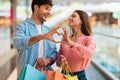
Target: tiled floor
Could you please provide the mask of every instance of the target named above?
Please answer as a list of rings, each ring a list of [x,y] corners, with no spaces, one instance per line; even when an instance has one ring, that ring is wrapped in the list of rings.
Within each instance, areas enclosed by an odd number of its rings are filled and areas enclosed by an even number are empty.
[[[0,57],[0,80],[6,80],[9,75],[11,74],[14,69],[16,65],[16,56],[17,58],[16,51],[15,50],[11,50],[11,51],[8,52],[10,53],[5,53],[7,54],[2,57]]]
[[[17,80],[17,70],[16,67],[8,78],[7,80]]]

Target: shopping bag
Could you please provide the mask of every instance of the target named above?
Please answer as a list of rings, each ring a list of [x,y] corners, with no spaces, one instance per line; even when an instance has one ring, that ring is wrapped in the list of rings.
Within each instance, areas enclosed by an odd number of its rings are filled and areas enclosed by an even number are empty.
[[[77,76],[78,75],[73,75],[72,71],[71,70],[69,65],[67,64],[62,63],[62,68],[64,76],[65,74],[66,80],[79,80]]]
[[[71,75],[73,76],[69,75],[69,77],[67,74],[66,79],[67,80],[79,80],[77,76],[75,75],[76,76]]]
[[[22,73],[20,77],[20,80],[46,80],[46,75],[36,69],[30,65],[29,64],[25,66]]]
[[[66,80],[66,78],[61,72],[49,70],[47,72],[47,76],[46,80]]]

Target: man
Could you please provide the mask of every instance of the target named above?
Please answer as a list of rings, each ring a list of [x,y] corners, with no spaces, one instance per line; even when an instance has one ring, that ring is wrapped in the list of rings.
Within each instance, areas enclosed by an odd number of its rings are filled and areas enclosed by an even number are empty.
[[[56,58],[56,53],[57,53],[55,44],[53,42],[57,43],[56,42],[53,38],[52,35],[55,33],[57,33],[57,29],[59,29],[59,26],[55,27],[54,29],[50,31],[50,29],[42,23],[48,19],[46,18],[50,15],[50,11],[52,6],[52,1],[50,0],[33,0],[32,3],[31,7],[32,9],[32,15],[30,20],[29,18],[17,25],[17,27],[14,39],[14,43],[16,48],[18,52],[18,62],[17,66],[18,72],[18,78],[19,80],[21,75],[22,77],[22,71],[25,66],[25,65],[29,64],[33,66],[34,66],[37,60],[37,66],[40,68],[45,68],[43,69],[48,70],[52,69],[51,66],[54,62]]]

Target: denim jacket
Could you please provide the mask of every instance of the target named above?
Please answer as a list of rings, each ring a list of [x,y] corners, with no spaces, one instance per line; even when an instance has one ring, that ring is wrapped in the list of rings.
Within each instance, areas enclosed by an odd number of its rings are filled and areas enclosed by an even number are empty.
[[[33,66],[34,66],[35,63],[38,57],[39,51],[38,52],[39,48],[39,42],[36,43],[29,47],[28,48],[28,43],[29,39],[33,36],[37,36],[39,33],[35,23],[32,19],[26,19],[26,20],[17,25],[17,26],[14,39],[14,43],[16,50],[17,48],[18,54],[18,60],[17,64],[18,74],[18,79],[22,73],[22,71],[25,66],[25,65],[29,64]],[[47,40],[43,40],[44,48],[44,58],[48,58],[51,57],[55,62],[56,58],[57,50],[56,45],[52,42]],[[42,25],[42,33],[44,34],[50,31],[50,28],[49,28],[43,24]],[[52,65],[48,65],[46,68],[46,70],[51,69],[52,69],[51,66]]]

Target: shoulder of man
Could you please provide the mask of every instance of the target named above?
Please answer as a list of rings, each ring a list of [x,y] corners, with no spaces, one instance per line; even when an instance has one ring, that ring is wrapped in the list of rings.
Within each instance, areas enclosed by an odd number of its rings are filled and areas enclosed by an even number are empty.
[[[16,24],[18,25],[25,25],[23,24],[27,21],[25,20],[23,21],[21,21]]]
[[[51,28],[44,24],[42,24],[43,27],[49,31],[51,30]]]
[[[22,21],[17,24],[17,27],[24,27],[28,26],[29,22],[27,18],[26,20]]]

